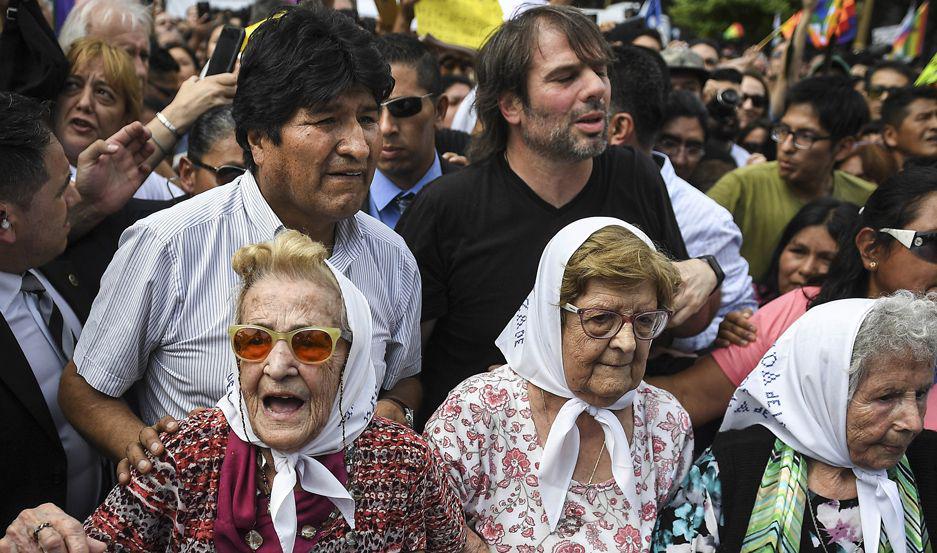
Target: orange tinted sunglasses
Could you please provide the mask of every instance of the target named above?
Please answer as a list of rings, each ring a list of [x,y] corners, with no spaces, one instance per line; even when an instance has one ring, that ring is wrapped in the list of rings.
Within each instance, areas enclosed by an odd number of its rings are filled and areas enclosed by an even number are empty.
[[[231,325],[228,330],[232,349],[236,357],[244,361],[253,362],[263,361],[269,354],[278,340],[286,341],[294,357],[302,363],[313,364],[323,363],[331,357],[338,339],[343,338],[351,343],[352,333],[347,330],[329,327],[318,327],[314,326],[299,328],[289,332],[280,332],[258,325]]]

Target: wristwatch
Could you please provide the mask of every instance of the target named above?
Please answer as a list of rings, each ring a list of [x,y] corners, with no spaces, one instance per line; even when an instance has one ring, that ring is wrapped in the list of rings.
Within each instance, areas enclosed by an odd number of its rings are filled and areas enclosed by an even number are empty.
[[[707,262],[716,275],[717,281],[716,285],[713,291],[719,288],[725,279],[725,274],[719,263],[713,255],[703,255],[696,258]]]
[[[414,410],[408,406],[400,400],[394,397],[387,396],[379,399],[390,401],[396,404],[400,407],[404,414],[407,425],[411,428],[415,427],[414,426]]]

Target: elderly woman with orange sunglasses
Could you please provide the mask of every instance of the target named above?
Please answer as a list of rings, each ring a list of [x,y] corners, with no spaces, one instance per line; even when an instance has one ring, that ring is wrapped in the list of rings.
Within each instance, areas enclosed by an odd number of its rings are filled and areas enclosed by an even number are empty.
[[[117,487],[82,526],[51,505],[23,511],[0,542],[1,551],[98,550],[103,542],[114,551],[346,551],[461,551],[466,539],[461,509],[437,458],[424,440],[407,427],[372,415],[382,377],[370,361],[371,314],[363,294],[326,260],[326,248],[295,231],[284,231],[273,242],[243,247],[234,255],[233,266],[241,278],[235,324],[228,331],[239,368],[231,374],[228,392],[216,407],[188,418],[176,434],[162,436],[166,452],[150,458],[155,470],[144,476],[134,471],[130,485]]]

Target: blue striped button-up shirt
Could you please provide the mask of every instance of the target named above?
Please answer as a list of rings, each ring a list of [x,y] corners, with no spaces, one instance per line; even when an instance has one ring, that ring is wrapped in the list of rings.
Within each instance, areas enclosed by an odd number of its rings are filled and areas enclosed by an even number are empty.
[[[235,359],[228,344],[227,328],[232,322],[239,279],[231,267],[232,254],[243,245],[270,240],[284,226],[265,200],[249,171],[238,180],[199,195],[138,222],[121,236],[120,246],[105,275],[73,357],[80,373],[95,389],[114,397],[122,396],[135,382],[142,419],[149,425],[167,414],[180,418],[196,407],[214,405],[224,392],[228,376],[236,370]],[[415,260],[402,239],[380,222],[361,212],[338,223],[331,262],[359,287],[369,301],[373,319],[372,358],[378,369],[385,369],[384,388],[392,388],[399,379],[419,373],[421,360],[419,325],[421,306],[421,281]]]

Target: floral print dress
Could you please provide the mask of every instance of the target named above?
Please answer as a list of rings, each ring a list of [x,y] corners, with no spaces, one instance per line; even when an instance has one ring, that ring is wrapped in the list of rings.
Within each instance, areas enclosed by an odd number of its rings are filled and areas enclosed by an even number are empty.
[[[719,527],[722,523],[721,504],[721,486],[718,463],[708,448],[690,469],[685,481],[668,506],[661,511],[654,537],[653,551],[664,553],[715,552],[719,544]],[[808,490],[810,505],[816,518],[816,528],[812,519],[807,518],[806,527],[815,552],[838,553],[863,553],[862,533],[858,499],[842,500],[833,500],[825,498]]]
[[[469,524],[490,546],[492,551],[531,553],[581,553],[596,551],[635,553],[649,551],[652,532],[659,508],[666,505],[692,464],[693,442],[691,425],[687,413],[670,393],[641,382],[634,405],[634,433],[631,441],[636,493],[640,505],[630,506],[614,480],[588,485],[573,481],[567,493],[564,515],[555,531],[551,533],[538,488],[539,463],[543,450],[532,418],[526,381],[506,366],[494,371],[472,377],[455,388],[427,424],[425,434],[430,445],[438,449],[462,502]]]

